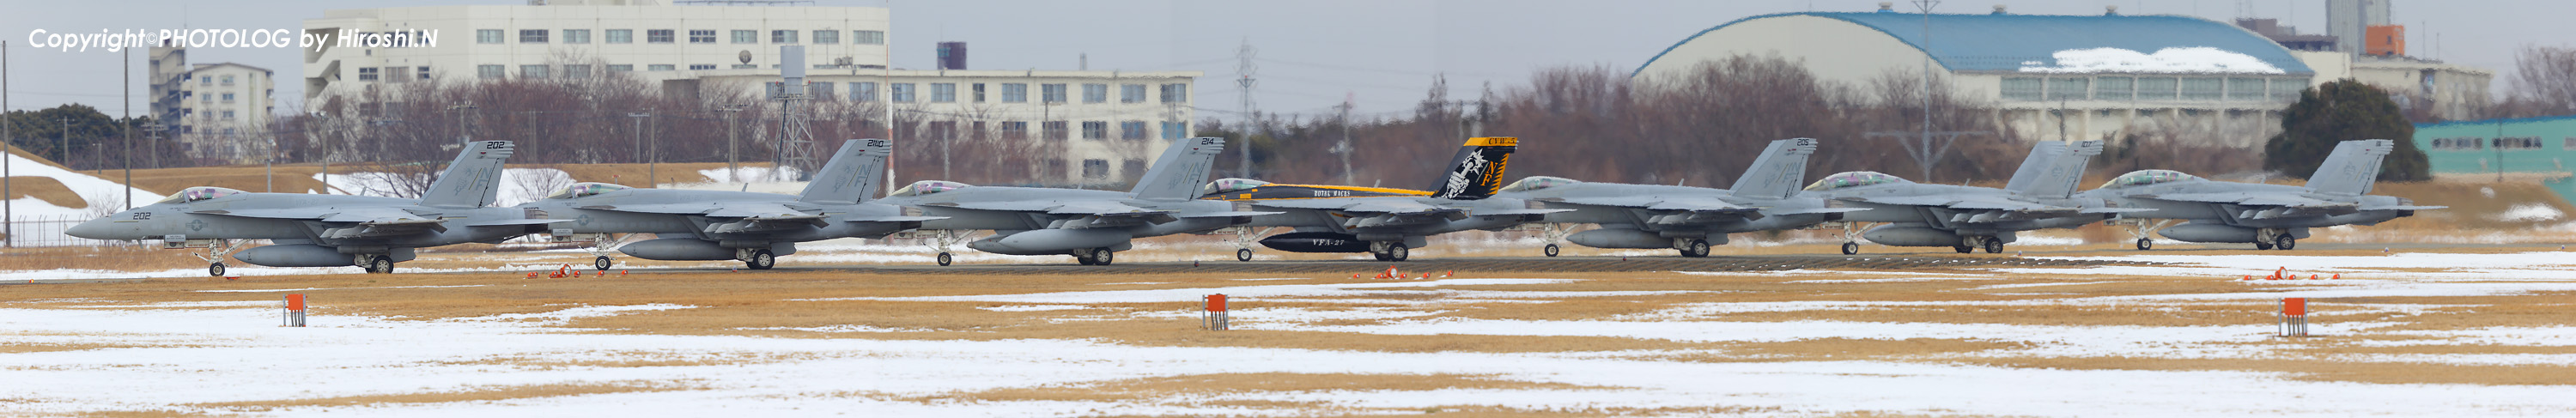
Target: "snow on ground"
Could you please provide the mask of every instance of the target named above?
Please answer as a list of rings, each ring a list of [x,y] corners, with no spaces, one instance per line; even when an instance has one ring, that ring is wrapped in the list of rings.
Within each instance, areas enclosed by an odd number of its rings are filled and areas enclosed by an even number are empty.
[[[2053,73],[2242,73],[2285,74],[2284,70],[2249,55],[2212,47],[2182,47],[2162,48],[2150,54],[2122,48],[2096,48],[2060,50],[2053,53],[2054,67],[2038,61],[2023,62],[2020,72]]]
[[[139,205],[159,200],[170,193],[137,188],[130,191],[123,183],[49,165],[10,153],[0,151],[0,157],[9,159],[11,177],[42,177],[54,179],[88,203],[86,207],[61,207],[31,196],[10,201],[14,216],[22,218],[47,217],[69,217],[86,218],[104,214],[97,211],[121,209],[124,202],[115,200],[118,195],[126,195],[128,200]]]
[[[2514,206],[2503,212],[2493,215],[2495,219],[2508,222],[2540,222],[2560,220],[2564,217],[2564,213],[2547,205],[2534,203]]]
[[[183,404],[395,394],[533,385],[668,382],[691,390],[444,403],[307,406],[269,410],[258,415],[474,416],[479,415],[699,415],[818,416],[860,411],[879,416],[1037,416],[1277,414],[1218,403],[1187,404],[1077,400],[906,401],[904,397],[1139,378],[1230,373],[1446,374],[1600,387],[1564,389],[1349,390],[1229,393],[1192,401],[1314,402],[1335,410],[1395,413],[1458,405],[1492,405],[1530,409],[1739,407],[1776,408],[1783,414],[1827,414],[1855,411],[2004,415],[2169,416],[2513,416],[2576,410],[2566,387],[2306,382],[2263,372],[2068,370],[1853,361],[1783,362],[1676,362],[1633,360],[1638,353],[1402,353],[1220,347],[1137,347],[1067,340],[936,341],[584,334],[544,328],[531,321],[403,321],[358,317],[314,317],[314,328],[279,328],[274,309],[132,310],[0,309],[1,342],[69,343],[85,339],[68,333],[108,333],[129,344],[175,344],[180,346],[0,354],[12,378],[0,380],[1,412],[35,414],[131,409],[196,410]],[[2073,330],[2060,340],[2151,341],[2157,333],[2235,334],[2180,327],[2142,331],[2151,335]],[[610,315],[671,306],[583,307],[563,316]],[[670,365],[617,368],[585,364],[603,361],[664,361]],[[1799,333],[1796,323],[1757,332]]]
[[[1999,268],[1992,271],[2007,273],[2172,277],[2240,278],[2245,275],[2266,276],[2280,268],[2303,277],[2310,274],[2344,275],[2344,279],[2404,278],[2413,279],[2490,280],[2504,278],[2523,280],[2576,280],[2576,253],[2558,252],[2527,252],[2488,254],[2460,253],[2398,253],[2382,256],[2248,255],[2151,254],[2086,257],[2033,257],[2072,260],[2161,262],[2175,265],[2111,265],[2080,268]],[[2443,271],[2393,271],[2388,269],[2439,269]]]

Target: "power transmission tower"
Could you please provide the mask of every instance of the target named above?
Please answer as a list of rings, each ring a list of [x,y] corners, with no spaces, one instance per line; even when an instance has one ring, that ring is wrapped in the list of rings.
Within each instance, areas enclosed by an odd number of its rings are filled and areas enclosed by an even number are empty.
[[[1240,109],[1245,125],[1242,131],[1246,133],[1246,138],[1242,138],[1237,145],[1240,150],[1240,178],[1252,178],[1252,162],[1250,158],[1250,129],[1257,125],[1253,111],[1255,104],[1252,92],[1258,83],[1254,75],[1258,69],[1254,61],[1258,51],[1248,43],[1248,37],[1246,37],[1238,50],[1238,73],[1240,78],[1237,82],[1240,94]],[[1186,132],[1182,137],[1187,137]]]
[[[780,181],[797,180],[782,176],[786,167],[793,167],[810,174],[815,165],[812,149],[813,137],[804,113],[810,99],[807,92],[804,48],[800,45],[781,46],[781,57],[782,80],[779,93],[774,99],[781,101],[781,126],[775,170],[782,175]]]

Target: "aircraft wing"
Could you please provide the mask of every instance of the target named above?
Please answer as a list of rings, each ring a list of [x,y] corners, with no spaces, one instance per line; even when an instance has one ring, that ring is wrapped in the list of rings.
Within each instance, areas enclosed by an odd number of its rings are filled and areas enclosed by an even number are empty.
[[[2051,212],[2070,211],[2074,209],[2013,200],[1976,197],[1922,196],[1892,196],[1890,197],[1859,197],[1845,198],[1841,200],[1893,205],[1940,207],[1959,210],[1993,210],[2013,212]]]
[[[321,235],[326,238],[339,239],[380,238],[412,235],[427,232],[444,232],[446,228],[440,219],[411,219],[385,220],[363,222],[353,226],[325,229]]]
[[[506,226],[529,225],[538,225],[569,222],[575,222],[578,220],[570,219],[508,219],[504,220],[481,221],[468,224],[464,226],[475,227]]]
[[[2354,204],[2327,201],[2290,195],[2243,193],[2184,193],[2180,194],[2140,195],[2136,197],[2173,201],[2233,204],[2255,206],[2318,207]]]
[[[936,216],[849,216],[841,219],[842,221],[853,222],[917,222],[944,219],[948,219],[948,217]]]
[[[1244,211],[1225,211],[1223,212],[1208,212],[1179,214],[1178,217],[1183,218],[1204,218],[1227,217],[1244,217],[1277,214],[1284,212]]]

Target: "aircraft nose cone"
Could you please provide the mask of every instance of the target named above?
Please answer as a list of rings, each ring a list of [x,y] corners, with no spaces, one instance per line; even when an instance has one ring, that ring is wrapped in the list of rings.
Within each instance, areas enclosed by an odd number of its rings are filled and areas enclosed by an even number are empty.
[[[100,218],[84,222],[73,226],[65,230],[65,234],[76,237],[88,239],[114,239],[107,236],[112,226],[112,222],[107,218]]]

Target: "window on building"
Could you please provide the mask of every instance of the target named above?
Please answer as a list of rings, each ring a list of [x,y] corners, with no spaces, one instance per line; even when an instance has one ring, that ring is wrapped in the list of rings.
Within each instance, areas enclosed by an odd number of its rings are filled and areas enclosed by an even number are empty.
[[[548,43],[549,39],[549,31],[542,29],[524,29],[519,31],[518,37],[520,43]]]
[[[930,83],[931,90],[931,101],[939,103],[952,103],[956,101],[956,83]]]
[[[2568,137],[2563,139],[2562,150],[2576,150],[2576,137]]]
[[[418,66],[416,69],[417,78],[423,80],[427,80],[432,78],[431,71],[431,67],[427,66]]]
[[[2034,101],[2042,98],[2043,84],[2042,78],[2032,77],[2006,77],[2001,80],[2000,89],[2000,97],[2005,100],[2015,100]]]
[[[764,82],[764,97],[775,99],[783,97],[784,93],[784,86],[783,82],[777,81]]]
[[[730,30],[732,44],[758,44],[758,31],[754,30]]]
[[[1028,131],[1027,122],[1015,121],[1006,121],[1000,123],[999,135],[1001,139],[1012,140],[1024,140],[1028,138]]]
[[[772,36],[771,43],[778,44],[793,44],[797,43],[798,31],[790,30],[773,30],[771,33]]]
[[[2098,100],[2130,100],[2134,98],[2134,89],[2135,77],[2098,77],[2093,88],[2093,99]]]
[[[1069,123],[1065,121],[1047,121],[1042,123],[1042,135],[1044,140],[1065,140],[1069,134]]]
[[[498,29],[478,29],[476,32],[476,39],[478,44],[502,44],[504,39],[502,30]]]
[[[2226,78],[2226,99],[2232,101],[2257,101],[2268,100],[2268,89],[2264,79],[2260,78],[2240,78]]]
[[[230,75],[225,75],[220,77],[221,85],[228,86],[233,85],[235,81],[234,76]]]
[[[877,83],[873,82],[852,82],[850,85],[851,100],[856,101],[869,102],[876,101],[876,89]]]
[[[975,83],[971,85],[972,93],[972,101],[975,103],[983,103],[987,101],[987,94],[986,84],[982,83]]]
[[[1124,178],[1131,179],[1137,179],[1148,169],[1145,160],[1131,158],[1124,160],[1119,175]]]
[[[1120,139],[1131,140],[1142,140],[1148,138],[1149,134],[1146,122],[1142,121],[1124,121],[1120,123]]]
[[[2177,98],[2177,79],[2170,77],[2142,77],[2137,79],[2136,94],[2135,98],[2139,100],[2171,100]]]
[[[1027,84],[1021,83],[1004,83],[999,85],[1001,86],[1001,102],[1008,103],[1023,103],[1027,102]]]
[[[212,103],[216,95],[211,94],[206,96],[200,96],[202,103]]]
[[[839,98],[834,87],[835,83],[825,82],[808,83],[808,95],[816,100],[831,101],[837,101]]]
[[[1107,139],[1108,133],[1108,122],[1104,121],[1086,121],[1082,123],[1082,138],[1092,140],[1102,140]]]
[[[713,64],[689,64],[689,70],[697,71],[700,70],[713,70],[717,68],[717,65]]]
[[[840,31],[836,30],[817,30],[812,32],[813,43],[820,44],[838,44],[840,37]]]
[[[576,79],[586,79],[592,77],[592,66],[585,64],[564,65],[564,77]]]
[[[215,81],[214,77],[199,78],[201,85],[212,85]]]
[[[633,42],[631,29],[609,29],[605,31],[605,43],[614,44],[629,44]]]
[[[2271,80],[2270,87],[2272,100],[2284,102],[2292,102],[2297,100],[2306,85],[2306,80],[2294,78],[2280,78]]]
[[[1181,139],[1188,135],[1188,123],[1167,121],[1162,123],[1162,138],[1168,140],[1174,140]]]
[[[676,66],[673,64],[652,64],[648,66],[648,71],[672,71],[676,70]]]
[[[906,103],[914,102],[914,83],[894,83],[889,85],[890,91],[890,98],[891,102]]]
[[[236,111],[227,110],[222,112],[222,119],[228,120],[232,120],[236,119]],[[232,133],[228,128],[226,134]]]
[[[2179,98],[2183,100],[2204,101],[2213,101],[2221,99],[2223,90],[2223,79],[2204,77],[2179,78]]]
[[[1142,103],[1146,101],[1146,86],[1141,84],[1123,84],[1121,87],[1121,103]]]
[[[675,30],[665,29],[659,29],[657,30],[647,30],[647,42],[652,43],[667,44],[674,43],[674,34]]]
[[[1107,99],[1108,84],[1102,84],[1090,83],[1088,84],[1083,84],[1083,90],[1082,103],[1105,103]]]
[[[235,93],[222,93],[222,102],[227,103],[231,103],[235,101]]]
[[[541,79],[550,77],[550,69],[548,65],[522,65],[520,76],[524,78]]]
[[[563,44],[587,44],[591,43],[591,30],[587,29],[567,29],[562,31]]]
[[[405,82],[412,79],[411,72],[411,67],[405,66],[398,66],[394,67],[383,67],[384,81],[388,82],[397,83]]]
[[[696,44],[713,44],[717,42],[716,30],[689,30],[689,43]]]
[[[477,66],[477,73],[479,78],[488,79],[497,79],[506,77],[504,66],[500,65],[485,64]]]
[[[1161,103],[1183,103],[1187,102],[1188,96],[1187,91],[1188,85],[1184,83],[1167,83],[1161,85]]]
[[[2083,77],[2053,77],[2048,79],[2047,94],[2047,100],[2088,100],[2090,91],[2090,79]]]
[[[634,70],[634,66],[631,64],[610,64],[605,68],[610,72],[630,72]]]
[[[875,31],[863,30],[854,32],[853,44],[880,45],[885,44],[885,32],[881,31]]]
[[[1108,175],[1108,162],[1104,159],[1086,159],[1082,161],[1081,175],[1085,180],[1093,180],[1106,179]]]
[[[370,67],[357,68],[359,81],[366,82],[374,82],[379,81],[379,72],[378,68]]]
[[[1062,84],[1041,84],[1041,90],[1043,103],[1068,103],[1067,88],[1067,84]]]

